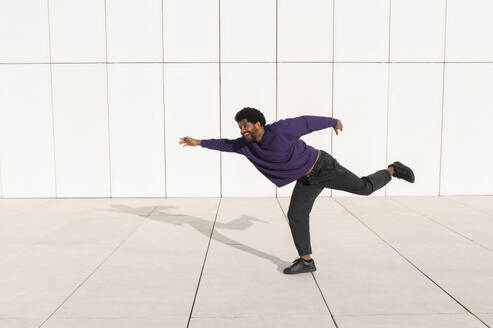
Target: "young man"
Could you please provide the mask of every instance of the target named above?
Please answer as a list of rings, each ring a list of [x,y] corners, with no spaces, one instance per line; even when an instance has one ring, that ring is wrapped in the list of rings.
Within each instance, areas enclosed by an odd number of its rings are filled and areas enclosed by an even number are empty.
[[[304,115],[296,118],[283,119],[267,125],[263,114],[255,108],[245,107],[235,115],[235,119],[239,126],[242,137],[235,139],[218,139],[198,140],[188,137],[180,138],[179,144],[186,146],[195,146],[200,145],[205,148],[222,151],[239,153],[247,157],[260,172],[277,186],[281,187],[296,180],[296,184],[293,190],[287,215],[293,239],[300,257],[295,260],[292,265],[284,269],[284,274],[295,274],[305,272],[311,272],[316,270],[314,261],[311,257],[311,250],[309,226],[309,215],[316,198],[324,188],[335,189],[361,195],[369,195],[390,182],[392,176],[413,183],[415,179],[412,169],[398,162],[388,165],[388,168],[360,178],[342,166],[329,154],[322,150],[318,150],[306,144],[300,137],[311,132],[331,127],[335,130],[336,134],[343,129],[341,121],[330,117]]]

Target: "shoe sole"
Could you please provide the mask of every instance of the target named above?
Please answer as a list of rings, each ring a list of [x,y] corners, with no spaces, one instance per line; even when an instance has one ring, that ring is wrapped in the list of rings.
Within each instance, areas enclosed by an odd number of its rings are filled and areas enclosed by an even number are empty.
[[[292,274],[307,273],[316,271],[316,268],[312,269],[308,269],[302,270],[295,272],[285,272],[283,271],[284,274]]]
[[[408,179],[403,179],[406,181],[411,182],[409,183],[414,183],[415,179],[414,173],[413,173],[412,169],[411,169],[407,166],[398,161],[397,161],[393,164],[396,164],[402,167],[403,168],[408,170],[410,176],[408,181]]]

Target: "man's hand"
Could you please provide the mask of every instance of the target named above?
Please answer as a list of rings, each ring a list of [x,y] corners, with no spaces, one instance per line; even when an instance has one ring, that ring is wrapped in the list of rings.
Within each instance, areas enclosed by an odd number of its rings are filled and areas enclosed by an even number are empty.
[[[335,128],[334,126],[334,129],[336,133],[337,136],[338,134],[338,130],[342,131],[343,130],[343,126],[341,121],[339,119]]]
[[[183,147],[188,146],[196,146],[201,145],[201,140],[194,139],[187,136],[187,137],[180,138],[179,143],[179,144],[183,144]]]

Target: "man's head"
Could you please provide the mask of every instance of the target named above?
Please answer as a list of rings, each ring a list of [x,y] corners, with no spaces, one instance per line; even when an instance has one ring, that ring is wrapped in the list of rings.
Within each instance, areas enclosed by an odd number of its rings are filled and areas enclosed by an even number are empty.
[[[263,136],[265,123],[266,123],[264,115],[258,110],[254,108],[249,107],[245,107],[238,112],[235,116],[235,120],[238,124],[242,135],[247,142],[259,141],[258,138]]]

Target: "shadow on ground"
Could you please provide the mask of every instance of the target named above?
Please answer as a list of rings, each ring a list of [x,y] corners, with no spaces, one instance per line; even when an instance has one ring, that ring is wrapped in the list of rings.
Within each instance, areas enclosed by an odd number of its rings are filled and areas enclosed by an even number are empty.
[[[247,215],[243,215],[226,223],[222,222],[212,221],[193,216],[180,214],[170,214],[165,211],[176,206],[136,207],[132,207],[122,204],[112,204],[113,209],[97,209],[99,210],[123,213],[132,214],[163,223],[177,225],[189,225],[200,233],[210,239],[211,231],[214,224],[214,231],[211,238],[216,241],[250,254],[264,259],[271,262],[277,266],[277,271],[282,272],[285,267],[291,264],[275,256],[254,248],[232,239],[217,231],[216,228],[235,230],[245,230],[252,226],[255,222],[267,223],[269,222]]]

